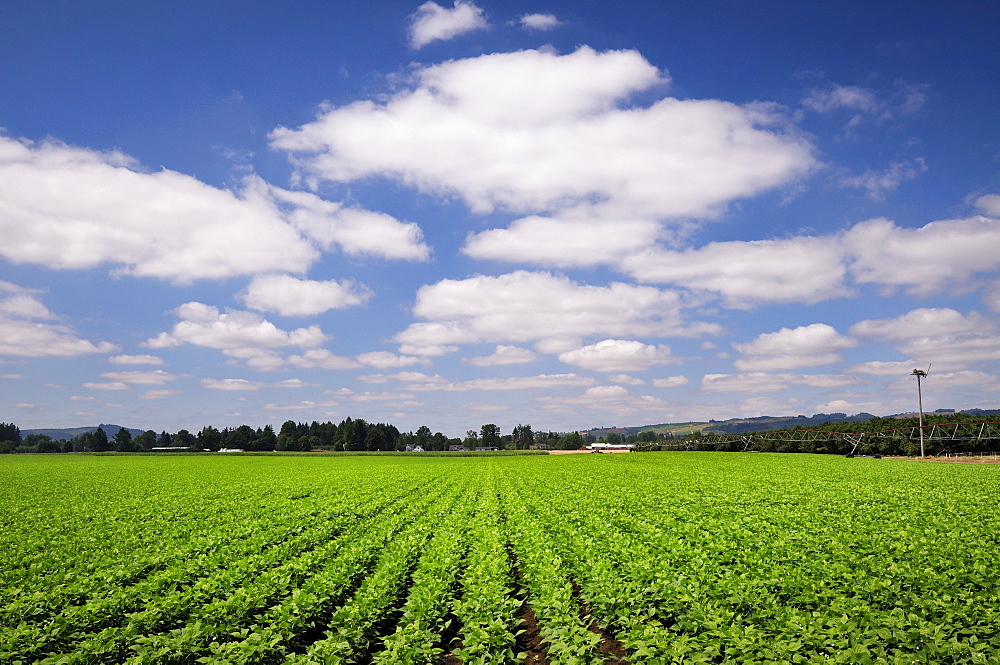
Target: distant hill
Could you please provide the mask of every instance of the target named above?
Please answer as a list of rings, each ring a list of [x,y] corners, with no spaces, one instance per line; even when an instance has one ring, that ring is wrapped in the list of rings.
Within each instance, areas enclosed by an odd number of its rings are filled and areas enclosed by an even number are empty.
[[[808,427],[820,425],[827,422],[831,423],[840,422],[866,422],[876,416],[865,412],[850,416],[844,413],[819,413],[808,417],[803,415],[779,417],[763,416],[754,418],[738,419],[712,423],[705,430],[717,433],[732,434],[738,434],[778,429],[790,429],[796,427]]]
[[[669,434],[676,437],[682,437],[695,432],[706,431],[715,421],[710,422],[691,421],[690,422],[649,425],[641,427],[630,428],[631,432],[636,434],[645,431],[651,431],[662,434]]]
[[[845,414],[817,414],[811,417],[802,415],[794,416],[764,416],[732,419],[723,421],[698,421],[652,425],[632,429],[633,433],[649,431],[677,436],[684,436],[694,432],[734,434],[792,428],[799,426],[816,425],[824,422],[865,421],[873,417],[867,414],[859,414],[855,417],[848,418]]]
[[[791,416],[766,416],[732,419],[724,421],[711,420],[707,422],[668,423],[626,428],[631,433],[638,433],[644,431],[652,431],[660,433],[668,433],[674,436],[682,436],[698,431],[725,434],[738,434],[779,429],[790,429],[796,427],[817,426],[827,422],[865,422],[877,416],[863,412],[852,416],[842,413],[819,413],[808,417],[803,415]],[[985,409],[974,408],[961,410],[947,409],[939,409],[931,413],[938,415],[957,412],[986,417],[1000,415],[1000,409]],[[914,412],[885,416],[891,418],[915,418],[918,414]],[[600,432],[594,431],[599,436]]]
[[[32,434],[42,434],[47,435],[55,441],[68,440],[86,433],[93,433],[99,428],[103,429],[107,435],[109,440],[113,438],[123,426],[108,424],[101,424],[97,426],[72,428],[24,429],[20,430],[22,438]],[[126,428],[134,437],[143,433],[143,429]]]

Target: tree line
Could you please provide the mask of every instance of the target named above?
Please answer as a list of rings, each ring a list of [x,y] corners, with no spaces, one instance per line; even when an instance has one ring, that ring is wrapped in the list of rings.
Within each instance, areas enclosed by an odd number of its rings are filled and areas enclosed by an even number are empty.
[[[276,434],[271,424],[256,429],[247,425],[220,429],[208,425],[196,433],[184,429],[174,432],[147,430],[135,436],[126,428],[120,428],[112,437],[101,427],[68,439],[55,440],[47,434],[31,434],[22,438],[19,428],[13,423],[0,423],[0,453],[141,452],[159,450],[215,451],[224,450],[267,451],[404,451],[408,450],[445,451],[455,449],[478,450],[577,449],[592,439],[576,433],[534,432],[530,425],[517,424],[510,434],[502,434],[497,424],[485,424],[478,430],[468,430],[465,437],[448,437],[424,425],[411,432],[401,432],[393,424],[373,423],[348,417],[339,423],[313,421],[308,423],[289,420],[284,422]]]
[[[0,453],[142,452],[157,449],[203,451],[230,449],[250,451],[445,451],[453,449],[520,450],[570,450],[601,441],[611,444],[636,444],[643,450],[676,449],[680,441],[687,440],[686,448],[694,450],[739,451],[745,447],[744,442],[734,439],[697,442],[703,436],[701,431],[675,438],[668,433],[645,431],[634,434],[609,433],[599,438],[591,434],[533,431],[531,425],[519,424],[507,435],[495,424],[483,424],[479,430],[467,430],[465,437],[448,437],[424,425],[411,432],[401,432],[393,425],[348,418],[338,423],[285,421],[276,434],[271,424],[256,429],[247,425],[220,429],[208,425],[195,434],[185,429],[172,433],[147,430],[135,436],[123,427],[111,437],[103,428],[67,439],[55,440],[44,434],[31,434],[23,437],[15,423],[0,423]],[[917,426],[918,418],[872,417],[868,421],[852,422],[840,421],[793,429],[857,433],[870,433]],[[850,452],[851,446],[842,438],[831,438],[828,442],[755,441],[754,449],[763,452],[800,452],[838,454]],[[925,426],[996,419],[996,411],[975,411],[924,414]],[[880,443],[881,448],[866,451],[887,455],[914,455],[914,443],[886,440]],[[964,452],[1000,450],[1000,440],[985,439],[961,444]]]

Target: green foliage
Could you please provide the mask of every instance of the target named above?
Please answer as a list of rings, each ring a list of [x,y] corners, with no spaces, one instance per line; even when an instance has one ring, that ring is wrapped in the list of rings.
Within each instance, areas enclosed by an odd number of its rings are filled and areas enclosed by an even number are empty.
[[[39,453],[55,453],[62,452],[62,448],[58,443],[53,441],[51,437],[45,434],[30,434],[23,439],[23,444],[28,447]]]
[[[22,439],[19,427],[13,423],[2,422],[0,425],[0,453],[11,453],[21,444]]]
[[[798,455],[722,455],[679,452],[671,455],[603,455],[466,457],[430,456],[55,456],[29,455],[0,457],[0,514],[7,516],[0,531],[0,662],[131,663],[439,663],[452,657],[466,663],[514,665],[529,658],[558,663],[604,663],[599,643],[615,639],[633,663],[990,663],[1000,661],[1000,562],[996,496],[1000,467],[926,464]],[[529,612],[542,644],[531,648],[523,637]]]
[[[210,426],[205,426],[198,434],[196,438],[196,444],[198,448],[205,450],[218,450],[221,446],[221,432],[215,428]]]
[[[104,429],[99,427],[92,435],[90,439],[91,447],[94,452],[105,452],[111,450],[110,444],[106,433]]]
[[[558,442],[558,449],[567,450],[574,450],[582,448],[584,445],[583,437],[577,432],[571,432],[562,437]]]
[[[133,452],[134,450],[133,438],[131,434],[127,429],[123,427],[118,430],[113,439],[112,444],[113,451],[121,452]]]
[[[140,450],[149,450],[157,445],[157,436],[154,430],[147,430],[135,437],[133,441],[136,447]]]
[[[479,439],[481,447],[499,447],[501,441],[500,428],[494,424],[485,424],[481,427]]]
[[[185,429],[180,429],[173,437],[172,445],[174,446],[194,449],[197,448],[197,439],[192,433]]]
[[[512,434],[512,442],[515,449],[522,450],[530,448],[534,443],[534,434],[530,425],[525,425],[519,424],[514,427]]]

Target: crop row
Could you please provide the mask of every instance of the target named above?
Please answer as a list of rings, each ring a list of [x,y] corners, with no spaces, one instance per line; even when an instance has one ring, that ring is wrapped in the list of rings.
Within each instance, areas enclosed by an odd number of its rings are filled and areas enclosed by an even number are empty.
[[[14,555],[0,578],[0,663],[465,663],[498,665],[543,660],[574,665],[610,662],[705,663],[987,663],[1000,661],[1000,525],[997,470],[801,456],[668,453],[664,454],[509,458],[15,458],[12,477],[32,480],[1,488],[0,546]],[[71,510],[73,496],[90,496],[87,506]]]

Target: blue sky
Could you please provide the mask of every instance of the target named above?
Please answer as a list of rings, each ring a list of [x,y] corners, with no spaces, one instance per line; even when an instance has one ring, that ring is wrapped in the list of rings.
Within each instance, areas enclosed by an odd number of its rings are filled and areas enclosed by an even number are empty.
[[[460,435],[485,423],[552,430],[826,412],[890,414],[916,409],[913,369],[934,365],[924,387],[925,409],[999,406],[1000,341],[1000,10],[993,2],[924,3],[698,2],[405,3],[257,2],[15,2],[0,5],[0,417],[26,428],[113,423],[156,430],[356,418]]]

